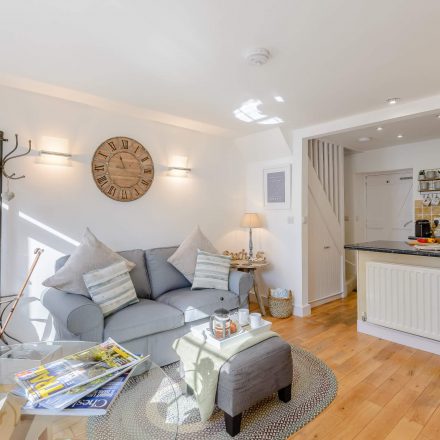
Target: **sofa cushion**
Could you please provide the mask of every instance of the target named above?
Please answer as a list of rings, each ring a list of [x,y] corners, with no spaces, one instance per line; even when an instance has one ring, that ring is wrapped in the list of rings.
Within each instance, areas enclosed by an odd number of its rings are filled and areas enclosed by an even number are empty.
[[[167,304],[175,308],[184,313],[185,322],[191,322],[206,318],[213,314],[215,310],[222,308],[229,310],[235,309],[239,307],[239,297],[229,291],[212,289],[196,290],[192,291],[189,287],[168,292],[162,295],[156,302]]]
[[[227,290],[229,283],[229,274],[231,262],[231,257],[222,255],[214,254],[198,250],[197,261],[192,289],[194,290],[199,289],[212,289]]]
[[[151,288],[151,298],[156,299],[164,293],[170,291],[191,286],[186,278],[171,264],[166,260],[176,251],[177,247],[173,247],[169,247],[150,249],[145,251],[145,256]]]
[[[148,277],[146,264],[145,259],[145,251],[140,249],[132,249],[134,250],[121,251],[117,253],[127,260],[129,260],[137,265],[130,271],[130,276],[133,282],[135,289],[138,298],[144,298],[149,299],[151,295],[151,290],[150,283]]]
[[[93,301],[99,305],[105,318],[106,317],[132,304],[140,302],[136,294],[133,283],[129,275],[125,262],[119,262],[104,268],[91,271],[83,275],[83,278]]]
[[[212,244],[202,232],[198,225],[185,240],[181,244],[175,252],[171,256],[168,261],[187,278],[189,282],[193,283],[197,259],[198,250],[200,250],[211,253],[218,253],[214,246]]]
[[[67,261],[55,274],[45,280],[42,284],[46,287],[52,287],[69,293],[80,294],[91,298],[83,279],[83,274],[87,272],[105,267],[117,262],[124,261],[128,270],[134,269],[135,264],[126,260],[96,238],[87,227],[82,240],[78,247],[76,248]]]
[[[138,298],[150,298],[151,293],[151,289],[147,273],[144,251],[145,250],[137,249],[117,252],[120,256],[131,262],[135,263],[135,267],[130,272],[130,276],[134,286]],[[67,255],[58,259],[55,264],[55,272],[62,268],[71,255]]]
[[[142,299],[137,303],[129,306],[106,318],[104,322],[104,339],[110,337],[119,342],[123,342],[180,327],[184,325],[184,318],[182,312],[165,304],[146,299]]]

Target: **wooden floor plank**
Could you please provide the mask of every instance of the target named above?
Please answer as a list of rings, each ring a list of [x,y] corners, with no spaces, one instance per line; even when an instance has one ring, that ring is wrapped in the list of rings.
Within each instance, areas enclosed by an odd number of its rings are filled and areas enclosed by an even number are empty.
[[[416,439],[420,440],[422,439],[431,440],[440,440],[440,408],[437,408],[436,410],[430,418],[421,433],[421,436]]]
[[[423,426],[413,421],[409,420],[405,417],[403,417],[388,435],[385,439],[388,440],[412,440],[416,439],[419,434],[422,430]]]

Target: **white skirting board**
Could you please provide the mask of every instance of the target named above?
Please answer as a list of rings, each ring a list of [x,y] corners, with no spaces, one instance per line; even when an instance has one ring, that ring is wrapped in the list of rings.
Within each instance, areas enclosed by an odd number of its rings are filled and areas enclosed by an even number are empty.
[[[340,299],[344,298],[344,293],[336,293],[338,294],[331,295],[327,297],[312,301],[310,301],[310,305],[312,309],[313,308],[330,302]]]
[[[357,324],[357,331],[363,333],[400,344],[438,355],[440,355],[440,342],[435,340],[407,333],[367,322],[358,319]]]

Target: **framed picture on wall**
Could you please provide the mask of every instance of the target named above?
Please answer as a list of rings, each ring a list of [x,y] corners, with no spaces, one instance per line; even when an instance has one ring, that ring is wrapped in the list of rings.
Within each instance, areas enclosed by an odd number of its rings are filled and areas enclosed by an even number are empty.
[[[264,207],[267,209],[289,209],[291,206],[291,165],[287,164],[282,166],[263,170],[264,192]]]

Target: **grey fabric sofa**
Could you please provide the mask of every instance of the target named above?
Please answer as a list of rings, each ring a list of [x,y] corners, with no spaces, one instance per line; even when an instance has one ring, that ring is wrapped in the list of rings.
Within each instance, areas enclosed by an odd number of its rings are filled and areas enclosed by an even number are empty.
[[[207,321],[214,310],[221,307],[231,310],[248,307],[248,294],[253,281],[248,273],[230,271],[229,282],[229,290],[208,289],[191,291],[191,286],[187,279],[166,260],[178,249],[174,247],[168,247],[145,250],[133,250],[119,252],[119,254],[137,265],[130,273],[137,295],[140,301],[104,318],[99,306],[90,299],[81,295],[67,293],[53,288],[47,290],[42,294],[41,302],[49,311],[52,317],[58,340],[80,340],[100,342],[109,337],[124,345],[128,349],[136,353],[150,354],[153,361],[162,366],[179,360],[171,345],[174,340],[190,331],[191,327]],[[59,270],[70,256],[66,256],[57,260],[55,270]]]

